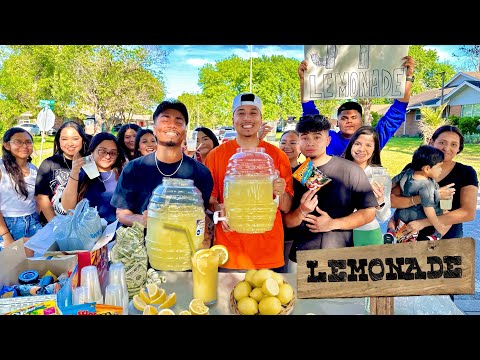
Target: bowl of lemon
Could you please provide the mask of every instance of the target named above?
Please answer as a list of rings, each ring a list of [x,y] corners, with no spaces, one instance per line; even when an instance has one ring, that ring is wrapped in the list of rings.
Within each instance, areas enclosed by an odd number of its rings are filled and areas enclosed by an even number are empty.
[[[230,308],[234,314],[243,315],[287,315],[291,313],[293,309],[296,297],[292,286],[287,282],[281,274],[269,269],[260,269],[246,271],[245,278],[237,283],[232,290],[230,296]]]

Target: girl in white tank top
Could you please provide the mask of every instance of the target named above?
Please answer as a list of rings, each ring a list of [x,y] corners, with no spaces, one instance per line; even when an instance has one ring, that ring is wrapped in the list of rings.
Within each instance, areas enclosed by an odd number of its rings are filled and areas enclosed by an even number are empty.
[[[34,235],[41,227],[38,215],[36,211],[36,205],[34,195],[37,167],[31,163],[31,155],[33,151],[33,138],[25,129],[15,127],[8,130],[3,136],[2,153],[2,158],[0,161],[0,249],[9,245],[15,241],[24,237],[28,238]]]

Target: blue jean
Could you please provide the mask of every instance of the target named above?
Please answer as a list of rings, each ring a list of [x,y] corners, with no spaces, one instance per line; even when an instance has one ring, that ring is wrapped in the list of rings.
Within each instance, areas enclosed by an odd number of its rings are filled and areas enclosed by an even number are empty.
[[[32,237],[36,232],[42,228],[39,217],[38,213],[32,213],[34,214],[24,216],[16,217],[4,217],[4,221],[14,240],[17,240],[23,237]],[[3,247],[3,239],[4,238],[0,237],[0,252]]]

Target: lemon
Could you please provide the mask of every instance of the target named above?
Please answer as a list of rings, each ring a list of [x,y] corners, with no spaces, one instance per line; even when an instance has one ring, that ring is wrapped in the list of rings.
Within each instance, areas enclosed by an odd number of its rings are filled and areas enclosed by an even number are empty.
[[[183,310],[177,315],[192,315],[189,310]]]
[[[256,300],[250,297],[245,297],[240,299],[237,303],[237,307],[239,312],[243,315],[254,315],[258,313],[258,304]]]
[[[250,297],[254,299],[258,302],[260,302],[260,301],[265,295],[261,288],[255,288],[250,292],[249,297]]]
[[[211,250],[217,255],[219,256],[219,265],[224,265],[228,260],[228,249],[223,245],[222,245],[216,244],[218,245],[214,245],[209,249]]]
[[[236,301],[239,301],[241,298],[248,297],[252,289],[251,285],[246,281],[240,281],[235,285],[233,294]]]
[[[201,299],[194,299],[190,302],[189,306],[189,310],[192,315],[207,315],[209,311],[209,309],[204,303]]]
[[[145,289],[146,288],[142,288],[141,290],[140,288],[139,294],[138,294],[143,301],[147,304],[150,304],[151,302],[151,300],[148,293]]]
[[[147,291],[150,300],[150,304],[153,300],[156,300],[160,295],[159,288],[156,283],[151,283],[146,285]]]
[[[261,287],[266,279],[269,278],[271,278],[273,271],[269,269],[261,269],[256,271],[252,278],[252,281],[255,287]]]
[[[158,307],[162,308],[169,308],[175,305],[176,303],[176,293],[174,292],[170,294],[169,294],[165,301]]]
[[[272,271],[271,277],[276,281],[278,285],[280,285],[284,283],[284,277],[279,273]]]
[[[245,281],[249,282],[252,287],[256,287],[255,286],[253,282],[253,277],[257,270],[253,269],[252,270],[248,270],[245,275]]]
[[[192,263],[196,263],[198,259],[204,256],[207,256],[212,253],[211,249],[209,248],[205,249],[201,249],[195,252],[192,258]]]
[[[260,301],[259,306],[258,304],[260,314],[265,315],[275,315],[279,314],[282,309],[282,307],[281,303],[279,299],[275,297],[265,297]]]
[[[150,302],[150,304],[155,305],[161,304],[166,300],[167,296],[166,291],[162,288],[158,288],[158,294],[156,298]],[[156,284],[155,286],[157,286]]]
[[[137,294],[135,295],[134,295],[132,300],[135,308],[140,311],[143,311],[147,305],[143,299]]]
[[[163,309],[159,311],[157,315],[175,315],[174,311],[170,309],[166,308],[167,309]]]
[[[287,304],[292,300],[294,293],[293,289],[291,285],[287,283],[284,283],[279,286],[279,292],[277,296],[283,306]]]
[[[265,280],[262,286],[262,290],[265,295],[270,296],[277,296],[279,292],[279,286],[276,281],[273,278],[269,278]]]
[[[158,311],[154,306],[150,305],[146,305],[143,311],[143,315],[157,315],[158,313]]]

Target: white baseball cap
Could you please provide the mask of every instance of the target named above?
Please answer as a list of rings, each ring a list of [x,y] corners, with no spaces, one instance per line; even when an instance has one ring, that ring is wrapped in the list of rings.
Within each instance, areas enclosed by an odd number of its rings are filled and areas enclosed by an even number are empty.
[[[262,102],[260,98],[256,95],[252,93],[243,93],[236,96],[233,101],[232,109],[232,113],[234,113],[237,108],[243,105],[251,105],[255,106],[260,110],[258,111],[262,112]]]

